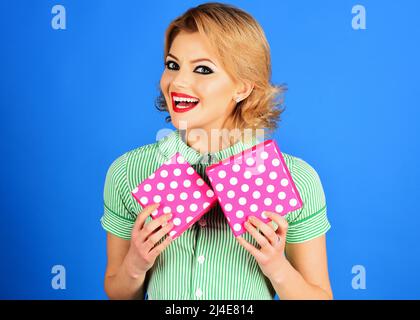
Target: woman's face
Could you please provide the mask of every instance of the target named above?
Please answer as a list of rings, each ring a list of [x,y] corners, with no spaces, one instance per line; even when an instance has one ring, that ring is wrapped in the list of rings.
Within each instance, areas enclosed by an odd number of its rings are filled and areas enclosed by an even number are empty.
[[[193,129],[205,129],[209,134],[211,129],[220,129],[224,122],[231,114],[236,103],[233,99],[238,95],[238,88],[216,58],[209,45],[199,32],[192,33],[180,32],[174,39],[165,62],[166,66],[161,78],[160,85],[166,101],[173,125],[179,129]],[[194,98],[198,103],[175,102],[181,95],[187,95]]]

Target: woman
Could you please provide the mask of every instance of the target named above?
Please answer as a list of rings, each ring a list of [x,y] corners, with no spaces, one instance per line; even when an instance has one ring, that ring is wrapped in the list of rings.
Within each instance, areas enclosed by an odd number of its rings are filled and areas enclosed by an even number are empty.
[[[290,213],[284,218],[276,214],[267,213],[273,223],[264,223],[258,219],[250,220],[245,226],[248,232],[235,239],[218,204],[178,238],[173,241],[168,234],[172,227],[169,214],[153,220],[150,215],[159,205],[154,204],[142,209],[131,195],[131,191],[178,150],[208,184],[205,171],[206,166],[249,148],[258,143],[256,131],[260,129],[274,130],[281,111],[274,98],[283,91],[283,87],[270,85],[271,69],[269,46],[260,25],[247,13],[232,6],[218,3],[205,3],[189,10],[171,23],[166,32],[164,53],[165,67],[160,83],[161,94],[157,108],[170,112],[169,119],[177,130],[155,143],[146,145],[125,153],[114,161],[108,170],[104,191],[104,214],[101,220],[103,228],[108,231],[107,242],[108,263],[105,278],[105,291],[111,299],[143,299],[146,291],[149,299],[273,299],[276,293],[282,299],[333,299],[328,274],[325,235],[330,226],[326,213],[326,204],[323,189],[316,171],[302,159],[282,153],[303,201],[303,207]],[[253,135],[244,136],[250,129]]]

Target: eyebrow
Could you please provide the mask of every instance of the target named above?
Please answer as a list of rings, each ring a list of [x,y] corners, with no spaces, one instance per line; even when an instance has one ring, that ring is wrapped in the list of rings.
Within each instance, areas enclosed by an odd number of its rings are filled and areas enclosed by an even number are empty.
[[[200,59],[195,59],[190,61],[191,63],[195,63],[199,61],[207,61],[215,65],[217,65],[214,62],[207,58],[198,58]],[[177,57],[170,53],[169,52],[167,56],[170,57],[174,58],[175,60],[179,61]]]

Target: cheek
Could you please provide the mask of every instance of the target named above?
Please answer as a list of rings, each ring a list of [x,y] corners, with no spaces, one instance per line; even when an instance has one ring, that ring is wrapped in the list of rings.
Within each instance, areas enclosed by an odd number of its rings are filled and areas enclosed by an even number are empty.
[[[168,91],[170,81],[170,77],[169,76],[166,72],[164,72],[161,77],[160,83],[160,87],[163,93],[166,95]]]
[[[218,110],[223,111],[228,108],[229,103],[232,98],[232,93],[233,91],[232,84],[224,79],[212,79],[214,80],[204,82],[197,84],[197,91],[201,94],[203,105],[215,111]]]

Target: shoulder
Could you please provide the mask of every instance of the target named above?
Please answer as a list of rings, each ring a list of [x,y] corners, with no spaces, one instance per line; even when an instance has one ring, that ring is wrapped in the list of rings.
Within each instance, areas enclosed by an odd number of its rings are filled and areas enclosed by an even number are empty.
[[[314,167],[305,160],[299,157],[286,153],[282,152],[282,155],[288,168],[292,175],[297,175],[302,176],[300,175],[313,176],[318,176],[318,174]]]
[[[292,212],[288,216],[289,220],[293,221],[299,217],[299,220],[321,211],[326,208],[326,199],[321,179],[315,167],[303,159],[289,154],[282,153],[287,166],[292,177],[294,183],[301,197],[303,203],[303,207]]]
[[[107,172],[107,179],[112,180],[114,184],[120,185],[125,184],[129,182],[130,178],[134,173],[140,169],[141,173],[143,173],[144,169],[148,167],[148,164],[153,163],[156,158],[157,148],[158,142],[154,143],[150,143],[125,152],[113,160],[110,165]]]
[[[327,208],[325,195],[319,174],[314,167],[306,161],[298,157],[283,153],[284,159],[288,167],[294,183],[301,197],[303,203],[302,207],[287,214],[285,217],[289,224],[288,232],[286,238],[287,243],[297,243],[304,242],[319,236],[327,232],[331,226],[327,214]]]
[[[320,177],[314,166],[309,163],[301,158],[282,152],[283,157],[293,179],[295,183],[297,182],[301,188],[310,188],[320,183]]]

